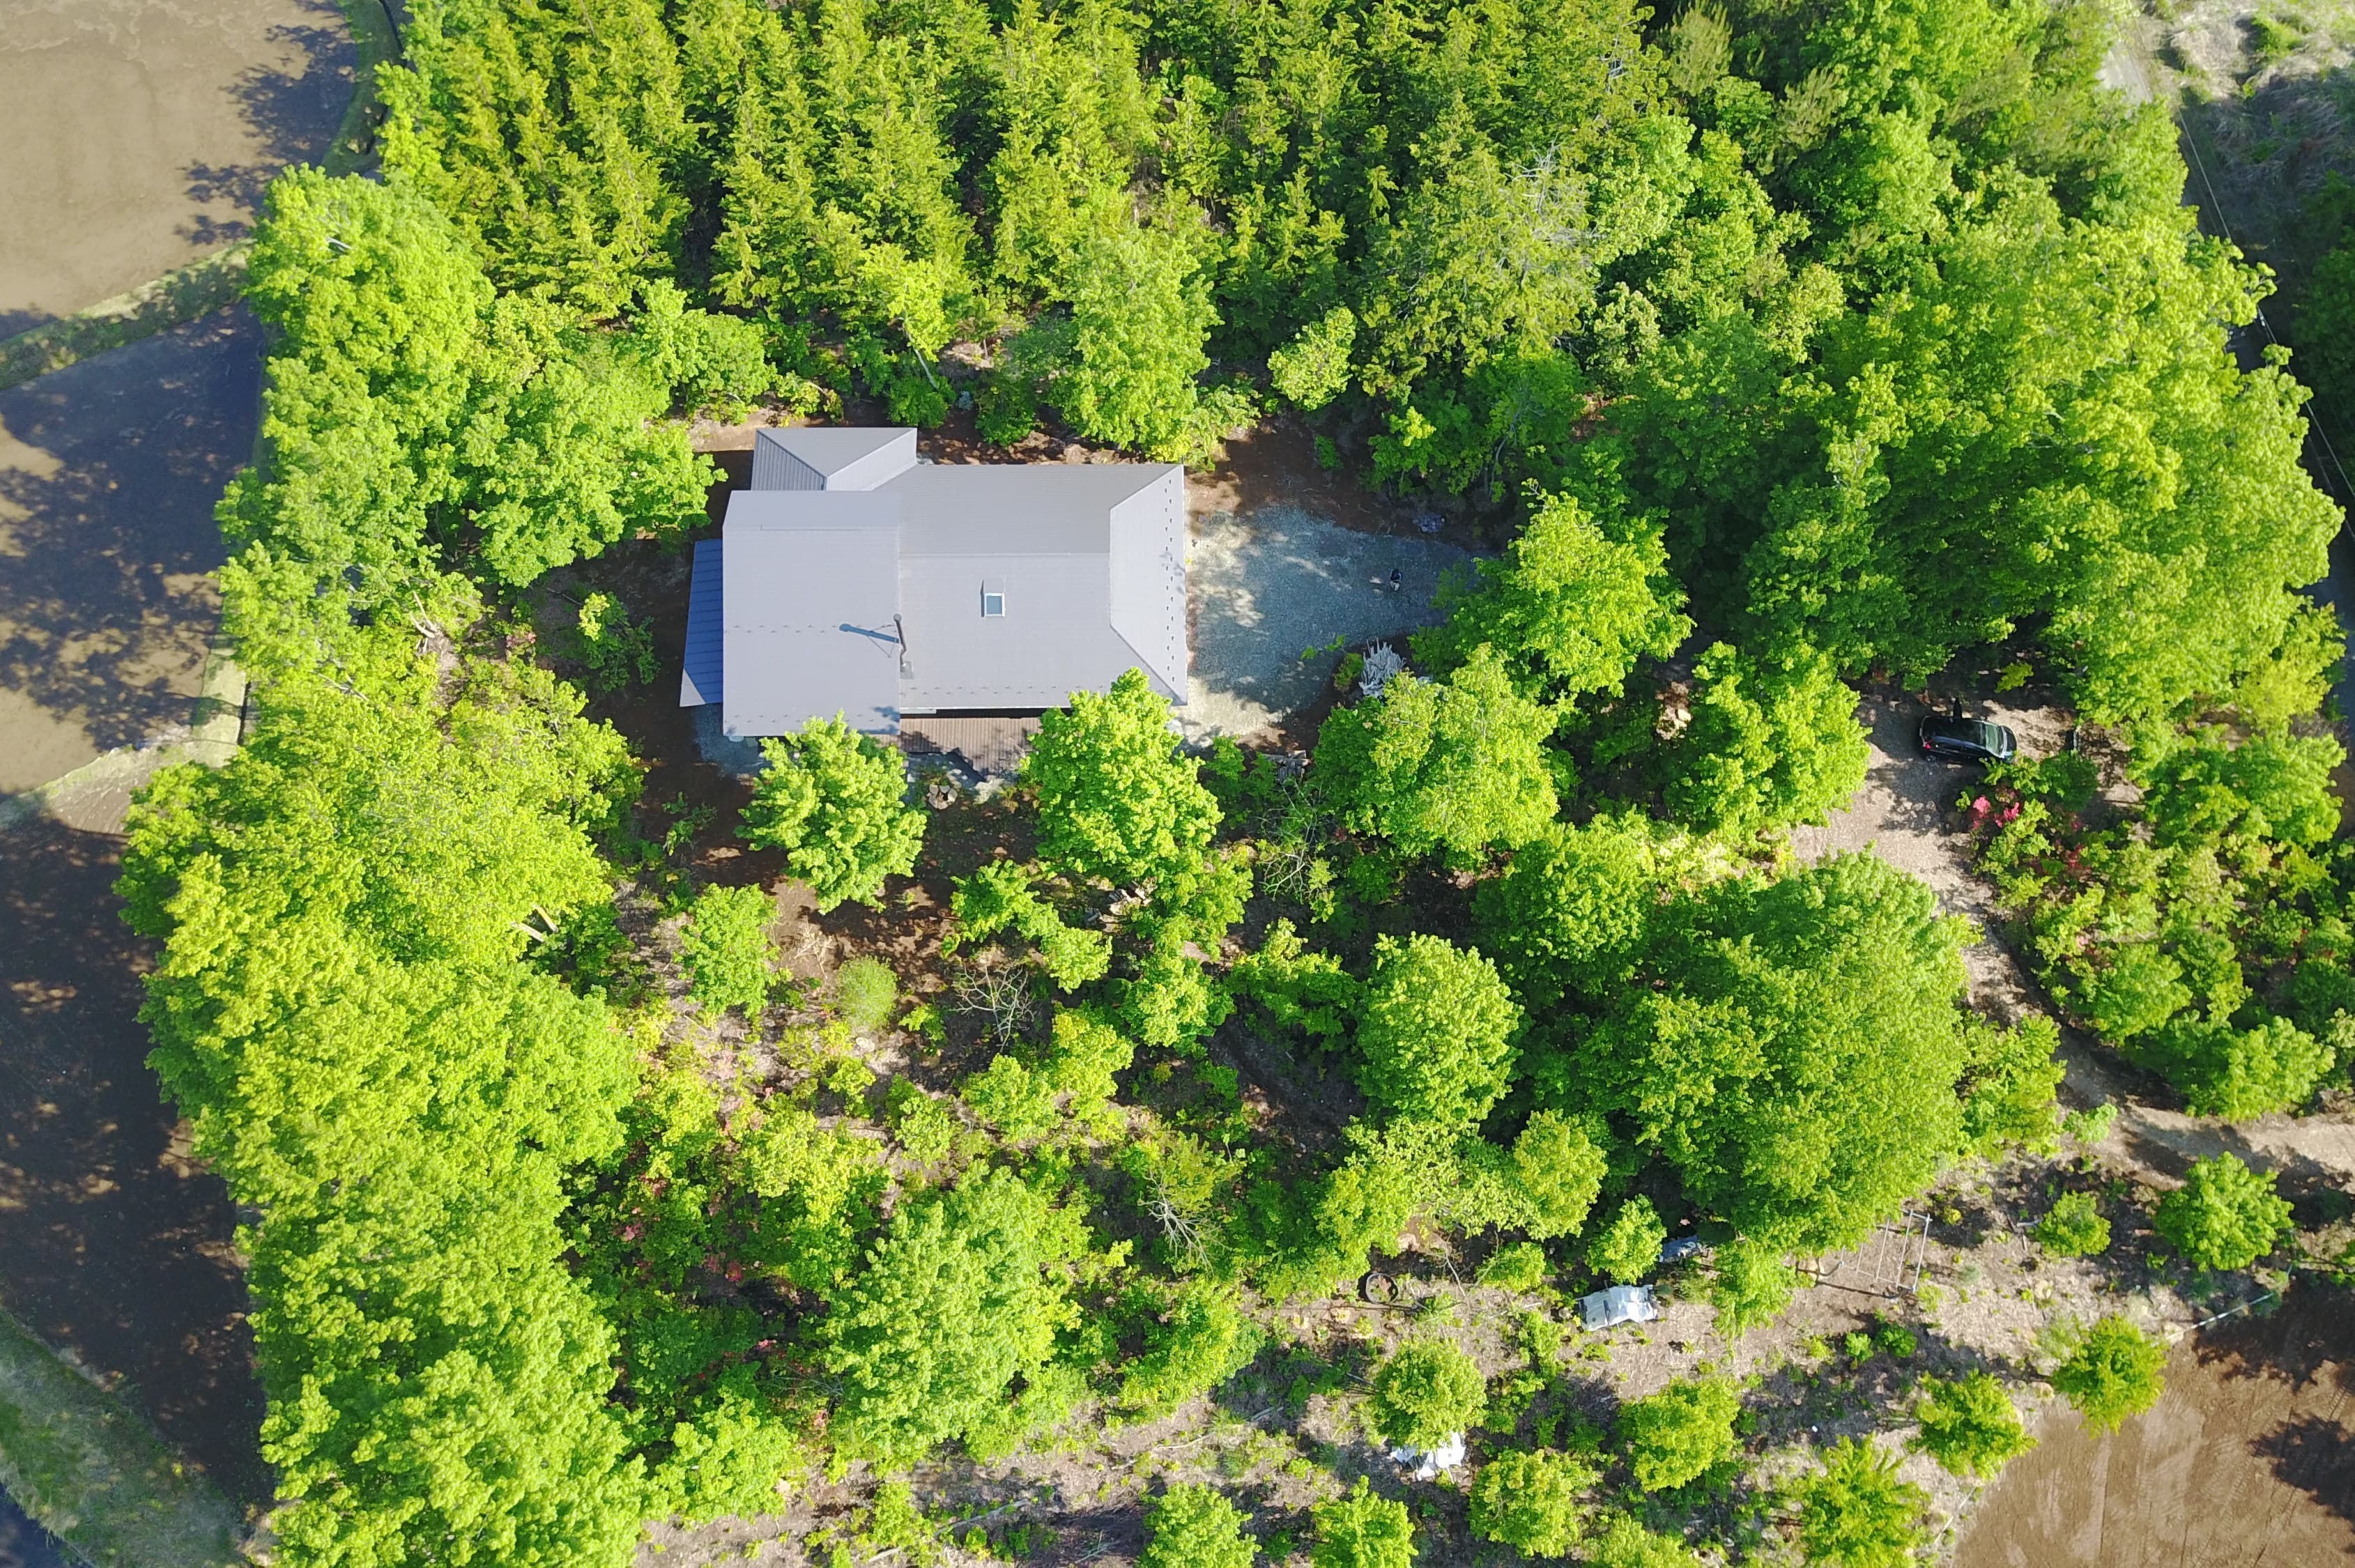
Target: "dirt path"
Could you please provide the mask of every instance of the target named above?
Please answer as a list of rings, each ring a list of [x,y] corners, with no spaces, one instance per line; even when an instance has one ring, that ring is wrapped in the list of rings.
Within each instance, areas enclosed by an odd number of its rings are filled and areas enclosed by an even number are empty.
[[[1864,848],[1929,883],[1946,911],[1979,922],[1984,939],[1966,951],[1975,1004],[2002,1019],[2047,1007],[2040,988],[2009,945],[1992,936],[1998,918],[1991,885],[1969,869],[1970,838],[1953,828],[1955,802],[1977,782],[1975,771],[1920,757],[1913,735],[1924,709],[1911,696],[1877,689],[1862,697],[1858,715],[1871,735],[1868,781],[1848,809],[1832,814],[1828,826],[1793,830],[1794,849],[1806,860]],[[2117,1121],[2099,1152],[2112,1163],[2137,1167],[2164,1186],[2176,1182],[2191,1161],[2228,1149],[2260,1168],[2281,1170],[2293,1179],[2355,1181],[2355,1119],[2343,1115],[2296,1117],[2277,1114],[2238,1124],[2192,1117],[2173,1107],[2166,1087],[2070,1030],[2063,1030],[2064,1096],[2083,1106],[2110,1101],[2118,1106]],[[1998,701],[1977,705],[1975,712],[2013,728],[2026,754],[2049,754],[2066,741],[2067,716],[2049,704]]]

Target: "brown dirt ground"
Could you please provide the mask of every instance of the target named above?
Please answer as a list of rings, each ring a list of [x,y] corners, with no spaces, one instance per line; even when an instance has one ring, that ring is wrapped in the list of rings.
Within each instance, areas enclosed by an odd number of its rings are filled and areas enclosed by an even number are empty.
[[[212,573],[224,558],[213,508],[227,480],[249,456],[259,421],[260,329],[241,306],[0,391],[0,794],[29,788],[190,719],[218,604]]]
[[[112,297],[245,237],[268,180],[288,164],[318,161],[329,144],[352,92],[354,53],[347,27],[333,0],[212,0],[196,7],[158,0],[69,0],[47,5],[11,0],[0,16],[0,335],[12,334]]]
[[[2179,1346],[2168,1368],[2169,1392],[2158,1405],[2109,1437],[2093,1438],[2063,1410],[2041,1424],[2040,1447],[2012,1463],[1990,1489],[1955,1561],[1958,1568],[2041,1568],[2067,1564],[2096,1568],[2314,1568],[2355,1558],[2355,1318],[2343,1294],[2298,1294],[2275,1317],[2236,1322]]]
[[[224,1184],[192,1162],[146,1062],[147,1033],[135,1018],[152,955],[123,924],[113,891],[122,840],[39,821],[0,837],[7,873],[0,879],[0,1306],[125,1394],[230,1496],[248,1503],[269,1496],[268,1475],[256,1449],[262,1399],[251,1371],[243,1272],[230,1251],[234,1219]]]

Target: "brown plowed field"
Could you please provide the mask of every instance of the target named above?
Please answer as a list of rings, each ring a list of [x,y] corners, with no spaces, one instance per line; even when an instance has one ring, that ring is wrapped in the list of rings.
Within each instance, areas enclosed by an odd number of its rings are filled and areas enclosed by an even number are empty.
[[[2297,1292],[2286,1308],[2272,1317],[2233,1324],[2179,1346],[2169,1366],[2169,1390],[2156,1408],[2104,1439],[2091,1438],[2064,1406],[2047,1416],[2039,1447],[2011,1464],[1986,1496],[1956,1557],[1956,1568],[2318,1568],[2355,1561],[2355,1313],[2343,1292]]]

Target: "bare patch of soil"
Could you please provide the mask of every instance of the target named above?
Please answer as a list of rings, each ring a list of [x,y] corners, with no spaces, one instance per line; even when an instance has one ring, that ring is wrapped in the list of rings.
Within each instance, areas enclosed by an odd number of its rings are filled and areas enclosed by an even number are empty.
[[[2355,1559],[2355,1317],[2343,1295],[2300,1291],[2275,1316],[2235,1322],[2179,1345],[2168,1367],[2168,1392],[2155,1408],[2108,1437],[2094,1437],[2063,1408],[2041,1423],[2039,1447],[2013,1462],[1991,1488],[1955,1560],[1958,1568],[2114,1568],[2164,1563],[2173,1568],[2315,1568]]]

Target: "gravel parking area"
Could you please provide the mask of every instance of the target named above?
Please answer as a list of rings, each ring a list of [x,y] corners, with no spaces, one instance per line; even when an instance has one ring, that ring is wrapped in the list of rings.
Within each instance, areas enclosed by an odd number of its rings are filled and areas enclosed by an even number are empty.
[[[1188,568],[1193,645],[1188,704],[1178,716],[1188,739],[1263,736],[1285,716],[1312,703],[1330,678],[1339,654],[1327,651],[1304,660],[1303,650],[1329,647],[1337,636],[1351,646],[1377,638],[1394,638],[1439,619],[1432,599],[1443,571],[1471,560],[1458,546],[1411,534],[1389,535],[1353,530],[1290,503],[1244,512],[1217,511],[1195,518]],[[1402,579],[1397,591],[1388,581],[1394,568]]]

